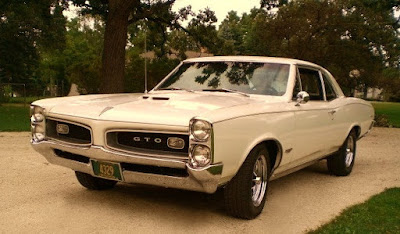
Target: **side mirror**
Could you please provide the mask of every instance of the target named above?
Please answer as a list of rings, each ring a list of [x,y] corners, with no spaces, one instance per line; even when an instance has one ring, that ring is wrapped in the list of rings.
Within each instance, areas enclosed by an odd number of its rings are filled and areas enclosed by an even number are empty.
[[[300,104],[306,104],[310,99],[310,98],[309,94],[305,91],[300,91],[297,95],[297,101],[296,106],[300,106]]]

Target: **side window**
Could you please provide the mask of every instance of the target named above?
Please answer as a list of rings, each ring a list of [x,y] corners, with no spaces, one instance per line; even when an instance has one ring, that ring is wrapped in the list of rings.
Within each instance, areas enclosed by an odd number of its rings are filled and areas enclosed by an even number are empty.
[[[321,73],[323,74],[323,78],[325,87],[326,97],[327,101],[330,101],[338,97],[337,96],[337,95],[333,87],[331,81],[330,83],[330,79],[325,75],[327,74]]]
[[[324,98],[322,86],[320,77],[318,71],[304,68],[299,68],[302,90],[307,92],[310,96],[310,100],[324,100]]]

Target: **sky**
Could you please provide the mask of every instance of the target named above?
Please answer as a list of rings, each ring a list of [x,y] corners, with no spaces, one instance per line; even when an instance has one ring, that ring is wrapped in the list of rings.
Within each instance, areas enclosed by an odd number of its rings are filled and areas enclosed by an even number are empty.
[[[224,20],[228,12],[233,10],[237,12],[240,17],[245,12],[249,13],[251,9],[255,7],[259,8],[260,4],[260,0],[176,0],[176,1],[172,8],[173,11],[177,11],[181,8],[190,5],[192,6],[192,10],[196,13],[200,10],[208,7],[215,12],[218,20],[218,25]]]

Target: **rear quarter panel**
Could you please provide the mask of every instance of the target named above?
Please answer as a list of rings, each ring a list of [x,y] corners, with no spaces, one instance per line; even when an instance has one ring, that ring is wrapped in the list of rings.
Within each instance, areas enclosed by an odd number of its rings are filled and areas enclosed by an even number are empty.
[[[370,103],[366,101],[360,99],[354,98],[342,98],[340,104],[341,104],[338,108],[337,115],[335,116],[335,120],[336,124],[340,130],[338,138],[340,140],[337,144],[341,145],[345,139],[352,129],[356,126],[360,128],[359,136],[366,134],[370,128],[370,127],[374,120],[374,109]]]

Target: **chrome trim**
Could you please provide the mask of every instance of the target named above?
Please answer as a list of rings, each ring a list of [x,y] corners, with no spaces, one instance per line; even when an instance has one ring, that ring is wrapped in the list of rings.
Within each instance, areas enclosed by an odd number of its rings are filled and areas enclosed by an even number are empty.
[[[165,154],[154,153],[150,151],[143,152],[126,150],[109,146],[107,146],[107,148],[115,152],[119,152],[124,153],[131,155],[149,156],[157,158],[172,159],[182,159],[186,160],[188,159],[188,155],[184,154],[186,155],[179,156],[168,154],[163,155]],[[134,148],[133,146],[132,148]],[[143,151],[145,151],[144,149]]]
[[[30,105],[30,122],[31,136],[31,140],[37,142],[38,142],[42,141],[46,139],[46,120],[45,109],[42,107],[35,105]],[[43,128],[44,132],[42,133],[37,133],[36,131],[36,127],[39,126]],[[41,121],[37,121],[37,120],[34,116],[37,114],[42,115],[43,119]],[[42,139],[38,139],[36,136],[36,134],[42,134],[43,136],[43,138]],[[35,113],[35,110],[37,107],[40,111],[37,113]]]
[[[137,155],[150,157],[155,157],[169,159],[183,159],[187,161],[190,155],[186,154],[182,154],[182,156],[177,156],[179,155],[172,153],[174,152],[167,152],[164,154],[159,152],[157,153],[152,152],[148,152],[144,149],[136,150],[138,151],[132,150],[126,150],[119,148],[114,147],[109,145],[108,143],[107,136],[108,133],[117,132],[131,132],[152,133],[173,134],[178,134],[187,135],[187,132],[180,132],[166,131],[146,130],[142,129],[138,130],[134,129],[110,129],[105,132],[104,137],[104,142],[105,148],[118,152],[126,153],[130,155]],[[147,152],[140,152],[142,151],[146,151]],[[189,137],[189,141],[190,143],[190,139]]]
[[[253,167],[253,174],[251,191],[252,193],[252,200],[253,204],[255,207],[259,206],[262,202],[263,201],[268,183],[268,174],[267,176],[268,171],[267,167],[266,156],[262,154],[260,154],[257,159]]]
[[[167,146],[172,149],[184,149],[185,145],[185,143],[184,139],[177,137],[168,137],[167,140]],[[183,146],[181,147],[176,147],[170,146],[169,141],[171,140],[169,139],[174,139],[183,140]]]
[[[323,88],[323,93],[324,101],[327,101],[326,90],[325,84],[322,74],[321,70],[319,69],[318,71],[320,79],[322,90]]]
[[[297,94],[296,98],[297,97],[296,103],[295,106],[300,106],[300,104],[306,104],[309,100],[310,102],[310,97],[308,93],[305,91],[301,91]]]
[[[90,163],[83,163],[55,156],[54,149],[58,149],[64,151],[85,156],[91,159],[120,163],[124,162],[129,163],[165,167],[186,169],[189,175],[186,177],[178,177],[147,173],[128,171],[122,171],[125,183],[134,183],[145,184],[203,192],[209,193],[213,193],[217,190],[222,173],[223,167],[222,163],[211,165],[201,169],[192,168],[185,160],[171,160],[149,157],[144,157],[137,155],[130,155],[122,153],[114,152],[99,146],[93,146],[85,148],[67,145],[57,144],[53,142],[45,141],[40,142],[31,142],[34,149],[45,157],[49,163],[71,168],[73,170],[87,173],[93,175],[93,171]]]
[[[58,124],[57,122],[56,128],[56,132],[59,134],[69,134],[70,130],[69,131],[69,126],[66,124]]]
[[[52,117],[47,117],[47,119],[55,121],[59,121],[64,122],[75,125],[85,128],[90,131],[91,142],[86,144],[73,143],[66,141],[61,140],[51,137],[46,136],[47,141],[49,139],[56,142],[60,142],[65,143],[69,145],[80,146],[85,146],[87,147],[93,144],[93,133],[91,127],[80,123],[68,120],[61,119]]]
[[[159,130],[161,131],[155,130],[137,129],[131,129],[125,128],[127,129],[109,129],[104,133],[106,134],[110,132],[135,132],[150,133],[154,133],[171,134],[179,134],[188,135],[186,131],[167,131]]]
[[[189,132],[190,136],[193,136],[194,140],[198,142],[208,142],[210,137],[211,137],[212,129],[212,125],[211,121],[196,117],[195,117],[191,119],[189,123]],[[194,122],[197,122],[195,121],[200,121],[207,122],[210,126],[210,132],[207,138],[205,139],[200,139],[194,136],[192,129],[193,129]]]

